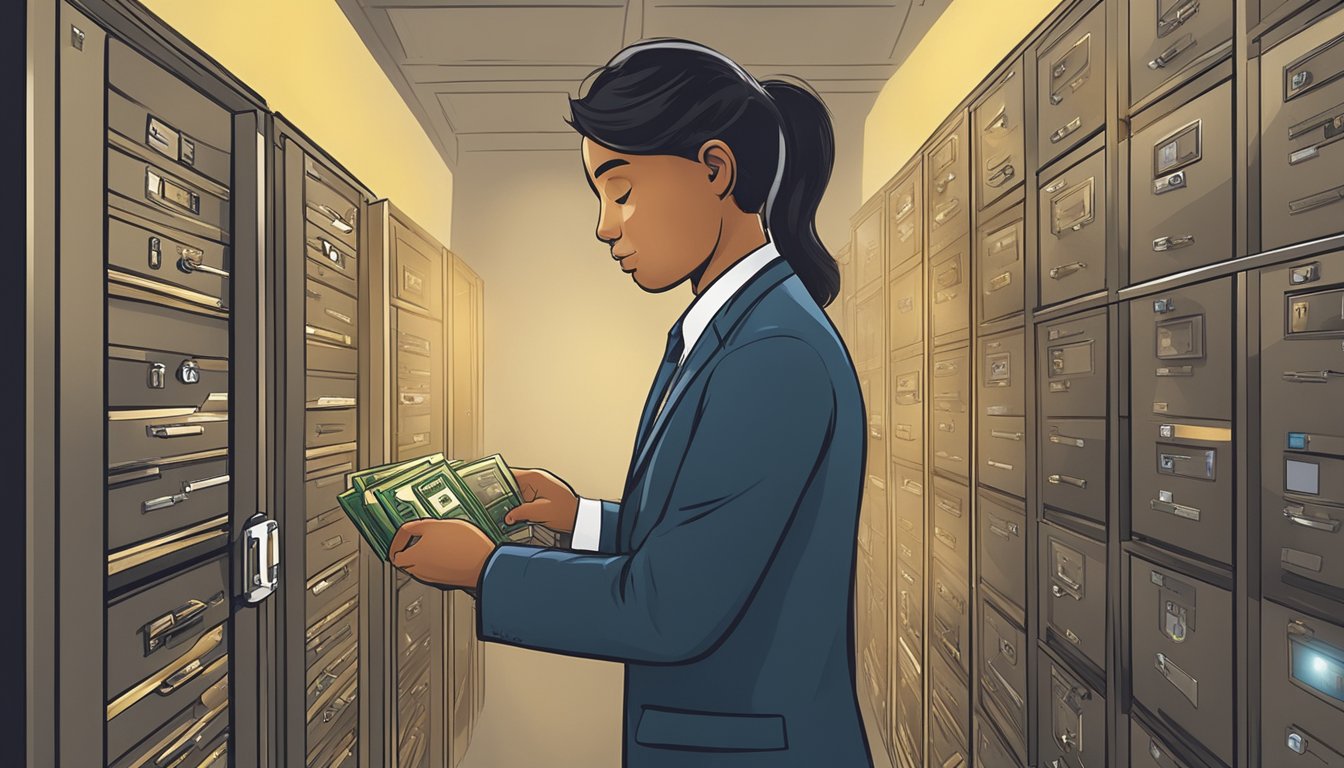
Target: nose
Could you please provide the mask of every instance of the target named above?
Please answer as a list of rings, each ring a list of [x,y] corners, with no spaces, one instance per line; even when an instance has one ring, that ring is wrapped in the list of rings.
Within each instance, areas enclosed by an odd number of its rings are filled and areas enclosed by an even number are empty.
[[[622,233],[620,223],[617,206],[604,203],[601,207],[595,234],[597,238],[610,246],[620,239]]]

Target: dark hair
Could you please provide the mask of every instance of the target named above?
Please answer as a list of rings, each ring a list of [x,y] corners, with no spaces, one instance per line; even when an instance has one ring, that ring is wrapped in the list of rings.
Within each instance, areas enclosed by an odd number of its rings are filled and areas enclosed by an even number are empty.
[[[780,80],[758,81],[725,56],[698,43],[672,38],[659,38],[630,45],[597,71],[585,96],[570,100],[570,125],[585,137],[612,150],[628,154],[666,154],[697,160],[703,143],[718,138],[732,149],[738,165],[733,197],[741,210],[763,214],[770,237],[815,299],[824,308],[839,294],[839,267],[819,239],[815,224],[816,212],[831,174],[834,158],[834,136],[829,112],[819,97],[804,85]],[[785,161],[773,201],[769,198],[778,172],[782,135]]]

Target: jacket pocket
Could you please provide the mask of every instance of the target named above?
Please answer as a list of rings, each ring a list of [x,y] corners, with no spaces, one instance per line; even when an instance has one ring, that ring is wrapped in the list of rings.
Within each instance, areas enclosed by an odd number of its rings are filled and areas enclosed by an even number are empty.
[[[770,751],[788,749],[784,716],[776,714],[753,714],[713,713],[643,706],[634,741],[644,746],[677,749],[716,751]]]

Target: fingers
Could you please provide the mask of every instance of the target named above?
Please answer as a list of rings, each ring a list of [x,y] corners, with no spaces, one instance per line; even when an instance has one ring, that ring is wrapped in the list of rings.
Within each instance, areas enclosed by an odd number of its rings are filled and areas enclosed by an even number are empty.
[[[426,524],[434,522],[427,520],[416,520],[402,524],[398,529],[389,547],[389,555],[396,554],[407,548],[412,542],[412,537],[422,537],[426,532]]]
[[[520,522],[530,522],[545,523],[548,517],[549,500],[535,500],[526,502],[511,510],[505,515],[505,522],[510,525]]]

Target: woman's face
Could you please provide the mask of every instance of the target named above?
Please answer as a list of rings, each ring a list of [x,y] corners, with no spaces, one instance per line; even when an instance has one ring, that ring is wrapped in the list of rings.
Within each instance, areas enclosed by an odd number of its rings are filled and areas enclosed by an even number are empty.
[[[613,257],[644,291],[661,292],[676,286],[709,258],[718,243],[725,204],[734,205],[730,197],[724,197],[733,169],[730,153],[702,152],[704,163],[670,155],[634,155],[618,153],[584,137],[582,151],[587,178],[599,201],[599,216],[595,236],[609,246]]]

